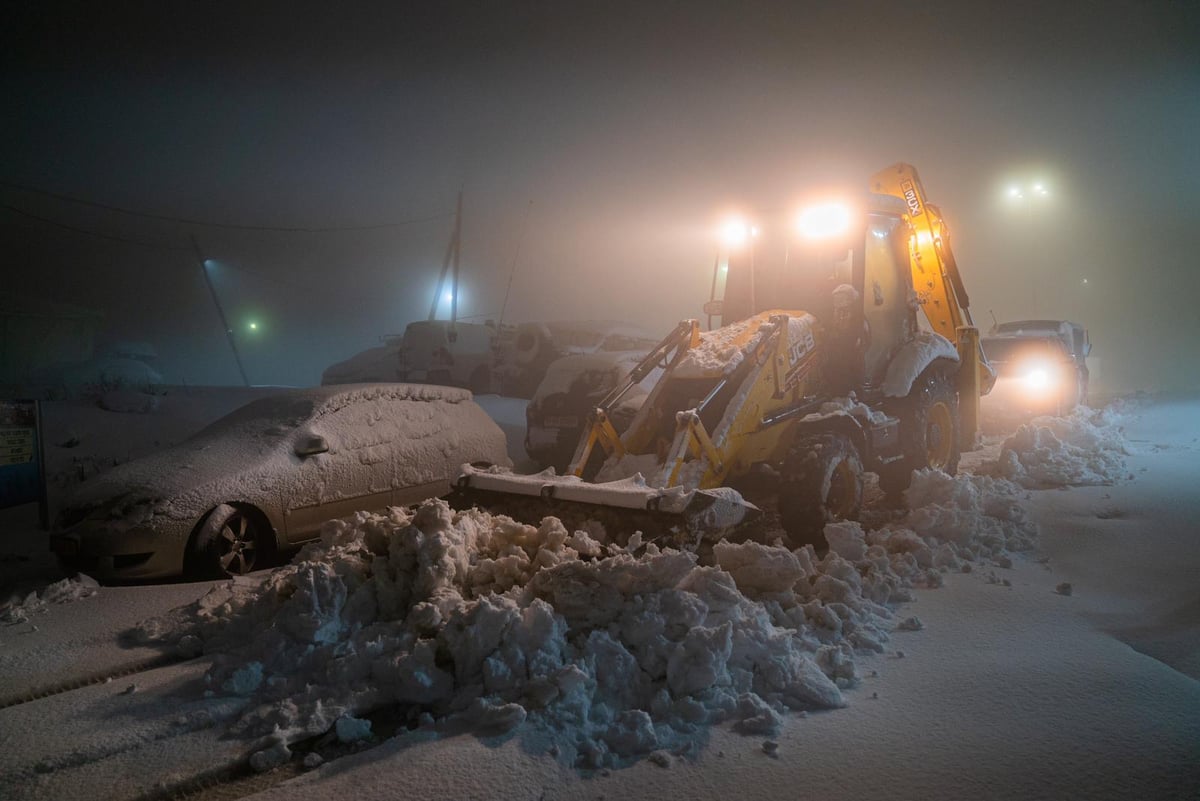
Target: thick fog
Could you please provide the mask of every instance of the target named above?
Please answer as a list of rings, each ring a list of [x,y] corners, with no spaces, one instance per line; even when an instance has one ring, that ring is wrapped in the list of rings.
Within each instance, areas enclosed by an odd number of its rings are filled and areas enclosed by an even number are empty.
[[[6,293],[101,311],[105,337],[151,341],[166,377],[195,384],[240,380],[189,237],[199,243],[253,383],[315,384],[323,368],[428,315],[460,187],[464,193],[460,316],[479,319],[623,318],[665,333],[680,318],[698,316],[709,292],[717,223],[731,211],[769,220],[823,188],[864,188],[870,174],[898,160],[913,163],[949,221],[976,322],[1046,316],[1080,321],[1092,330],[1095,386],[1113,391],[1193,387],[1198,385],[1200,198],[1200,13],[1189,4],[1105,2],[1076,11],[1010,3],[988,11],[879,4],[739,4],[712,11],[707,4],[611,5],[585,12],[569,4],[425,4],[342,10],[286,4],[252,13],[208,4],[133,14],[90,5],[30,4],[9,11],[3,37],[0,216]],[[1047,192],[1011,199],[1009,188],[1036,182]],[[258,228],[360,228],[333,232],[275,231]]]

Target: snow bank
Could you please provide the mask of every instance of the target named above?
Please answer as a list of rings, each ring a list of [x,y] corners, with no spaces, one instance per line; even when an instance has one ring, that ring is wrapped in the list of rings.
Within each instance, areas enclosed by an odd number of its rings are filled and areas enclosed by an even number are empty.
[[[586,770],[617,765],[658,752],[689,753],[700,747],[707,727],[723,721],[750,735],[775,734],[787,710],[829,709],[843,705],[843,690],[857,684],[855,653],[882,651],[897,623],[891,607],[911,599],[914,586],[940,586],[942,572],[1028,544],[1034,530],[1016,503],[1017,488],[1003,479],[923,473],[916,476],[909,498],[924,505],[875,532],[851,521],[826,527],[831,550],[819,560],[811,547],[794,550],[752,542],[716,542],[708,565],[693,554],[643,544],[639,534],[611,536],[597,525],[570,532],[553,516],[534,527],[476,510],[453,512],[442,500],[429,500],[413,512],[398,508],[327,523],[318,542],[257,586],[245,581],[222,585],[174,617],[142,624],[143,637],[215,657],[206,679],[209,694],[250,697],[252,710],[235,726],[235,733],[260,739],[258,761],[268,766],[287,743],[325,731],[383,705],[400,706],[424,736],[470,728],[481,734],[518,733],[526,747]]]
[[[989,470],[1029,488],[1112,484],[1126,474],[1127,443],[1122,430],[1122,415],[1112,410],[1094,410],[1080,405],[1068,417],[1042,417],[1022,426],[1004,442],[998,462]]]
[[[454,514],[443,501],[430,500],[411,516],[402,509],[327,524],[320,544],[308,547],[294,564],[273,573],[260,588],[223,584],[187,611],[179,621],[144,626],[149,638],[187,642],[219,655],[206,681],[212,693],[252,694],[263,703],[240,723],[241,734],[273,738],[272,744],[325,730],[343,715],[385,704],[405,704],[432,726],[468,725],[487,734],[505,732],[525,722],[526,735],[550,742],[563,762],[597,768],[665,748],[677,750],[693,747],[703,726],[729,718],[756,734],[778,725],[777,709],[829,709],[843,704],[839,683],[853,678],[850,634],[864,630],[853,642],[882,647],[890,612],[854,596],[853,584],[830,577],[792,594],[791,585],[816,575],[813,557],[766,546],[718,544],[717,566],[699,566],[694,555],[647,545],[638,555],[598,540],[583,531],[569,532],[553,517],[534,528],[475,510]],[[823,599],[837,603],[837,611],[822,609]],[[857,575],[847,562],[837,572]]]
[[[932,567],[959,567],[963,560],[973,561],[1002,558],[1007,552],[1032,549],[1038,530],[1020,503],[1018,487],[1010,481],[985,475],[962,474],[952,477],[940,471],[927,469],[915,472],[905,496],[909,510],[897,525],[914,533],[923,545],[916,550],[929,549]],[[891,530],[886,525],[881,531]]]
[[[31,615],[37,614],[45,611],[52,605],[68,603],[92,596],[98,592],[99,584],[92,578],[80,573],[77,577],[64,579],[49,585],[39,593],[35,591],[31,592],[19,602],[13,602],[0,608],[0,623],[12,624],[27,621]]]

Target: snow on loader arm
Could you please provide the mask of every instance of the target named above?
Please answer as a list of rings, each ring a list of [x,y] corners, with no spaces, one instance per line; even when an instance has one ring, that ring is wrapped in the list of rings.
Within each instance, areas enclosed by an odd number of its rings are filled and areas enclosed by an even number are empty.
[[[676,547],[696,548],[702,540],[715,540],[760,517],[761,510],[721,483],[729,468],[729,456],[717,447],[703,422],[718,402],[728,403],[730,395],[746,381],[748,370],[756,365],[758,355],[718,363],[710,353],[707,363],[719,371],[692,404],[680,411],[673,393],[660,391],[679,371],[703,357],[705,340],[695,320],[683,321],[632,370],[626,381],[605,397],[591,413],[566,475],[556,475],[553,468],[533,475],[519,475],[502,468],[464,465],[457,485],[459,498],[531,523],[551,514],[575,524],[596,519],[619,542],[639,530],[645,540]],[[610,422],[609,413],[629,391],[658,368],[665,373],[622,439]],[[765,348],[766,337],[754,340],[754,354]]]

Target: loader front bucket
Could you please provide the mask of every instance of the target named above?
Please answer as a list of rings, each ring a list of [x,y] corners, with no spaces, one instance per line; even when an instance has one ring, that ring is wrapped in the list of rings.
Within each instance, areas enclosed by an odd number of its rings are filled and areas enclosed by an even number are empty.
[[[732,489],[690,490],[678,487],[664,489],[649,486],[640,473],[618,481],[591,483],[572,475],[557,476],[552,469],[531,475],[522,475],[500,468],[479,468],[463,464],[455,495],[462,505],[476,505],[496,514],[504,514],[526,523],[537,524],[546,516],[557,516],[570,528],[580,526],[589,519],[601,523],[610,539],[623,545],[635,531],[640,531],[644,542],[656,542],[659,546],[696,550],[703,541],[715,541],[760,518],[761,510]]]

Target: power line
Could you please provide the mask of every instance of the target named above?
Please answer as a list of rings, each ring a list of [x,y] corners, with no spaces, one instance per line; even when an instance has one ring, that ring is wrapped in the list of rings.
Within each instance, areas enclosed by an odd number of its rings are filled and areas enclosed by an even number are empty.
[[[455,216],[452,212],[379,224],[347,226],[298,227],[280,226],[250,225],[207,221],[139,211],[92,201],[28,186],[0,180],[0,186],[52,198],[58,200],[147,219],[204,227],[235,230],[295,233],[322,233],[379,230],[406,226],[443,220]]]
[[[0,203],[0,208],[24,217],[31,219],[53,226],[81,234],[111,241],[137,245],[150,248],[180,252],[190,252],[189,248],[112,235],[77,227],[31,213],[6,204]]]
[[[113,235],[77,227],[31,213],[0,202],[0,208],[21,216],[76,233],[105,240],[173,252],[195,253],[192,248]],[[284,280],[265,271],[226,261],[219,261],[221,269],[234,271],[257,280],[269,282],[277,286],[305,290],[326,290],[328,285],[317,281],[306,281]]]

